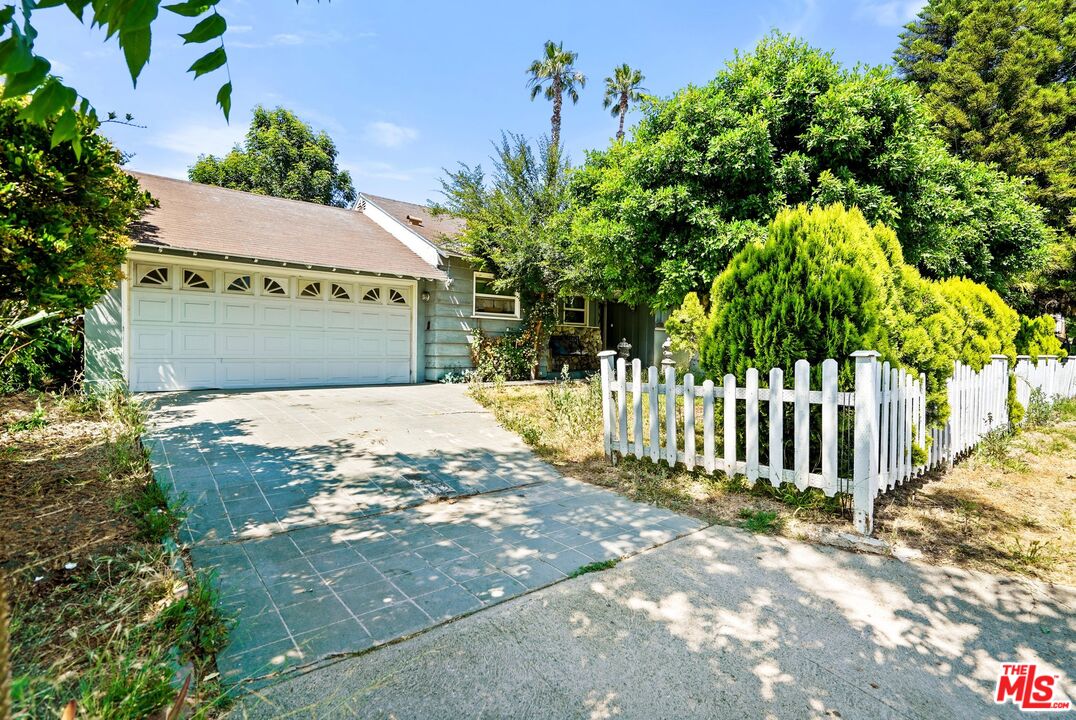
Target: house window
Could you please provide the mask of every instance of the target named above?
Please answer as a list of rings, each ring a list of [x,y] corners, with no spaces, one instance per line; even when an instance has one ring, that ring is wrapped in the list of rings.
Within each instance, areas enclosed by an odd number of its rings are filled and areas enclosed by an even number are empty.
[[[263,277],[263,294],[273,296],[288,296],[287,284],[287,280],[278,280],[271,277]]]
[[[253,288],[252,277],[249,275],[237,275],[227,274],[225,277],[225,291],[230,293],[243,294],[252,294]]]
[[[406,296],[401,291],[394,288],[389,288],[389,303],[406,305],[407,301]]]
[[[212,290],[211,281],[211,272],[186,269],[183,272],[183,288],[191,290]]]
[[[380,288],[376,287],[365,289],[362,299],[363,302],[376,303],[381,303],[381,297]]]
[[[561,324],[565,325],[582,326],[587,326],[588,308],[588,302],[584,296],[574,296],[564,299],[561,310]]]
[[[341,301],[350,301],[352,298],[349,286],[341,285],[342,284],[332,283],[330,291],[330,296],[332,300]]]
[[[304,298],[310,298],[317,299],[321,297],[321,283],[318,281],[301,281],[300,286],[299,297]]]
[[[138,266],[137,271],[137,284],[141,286],[152,287],[170,287],[169,267],[165,266]]]
[[[515,318],[519,318],[519,301],[518,296],[503,293],[494,289],[493,282],[495,278],[492,274],[475,272],[474,281],[473,307],[475,316]]]

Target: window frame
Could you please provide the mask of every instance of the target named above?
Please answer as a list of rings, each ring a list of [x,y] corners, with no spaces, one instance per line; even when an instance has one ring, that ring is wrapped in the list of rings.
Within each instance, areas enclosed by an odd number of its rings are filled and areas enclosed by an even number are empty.
[[[173,290],[176,275],[173,266],[164,264],[144,263],[135,263],[134,268],[134,280],[133,285],[139,288],[159,290]],[[164,269],[166,275],[165,282],[161,283],[147,283],[143,282],[144,277],[151,272]]]
[[[520,301],[519,294],[506,295],[490,293],[481,293],[477,292],[478,279],[496,280],[496,276],[491,273],[474,271],[472,281],[472,318],[520,320]],[[500,300],[512,300],[514,309],[513,314],[484,312],[477,309],[477,298]]]
[[[185,267],[181,267],[179,275],[180,290],[187,291],[211,293],[215,292],[215,288],[216,274],[214,270],[199,268]],[[193,286],[188,283],[188,273],[198,276],[208,287],[199,287]]]
[[[589,308],[589,300],[586,296],[578,295],[561,301],[559,324],[564,326],[573,327],[588,327],[590,315]],[[566,312],[582,312],[583,318],[581,322],[571,322],[566,319]],[[577,298],[583,300],[583,308],[568,308],[564,300]]]

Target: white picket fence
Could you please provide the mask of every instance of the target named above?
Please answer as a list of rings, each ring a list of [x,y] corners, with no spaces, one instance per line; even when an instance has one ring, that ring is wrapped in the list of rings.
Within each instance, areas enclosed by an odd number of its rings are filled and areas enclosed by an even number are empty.
[[[944,428],[927,428],[926,379],[878,361],[878,352],[854,352],[855,388],[853,392],[838,392],[838,361],[829,358],[821,364],[820,388],[811,388],[811,366],[805,359],[795,362],[792,388],[787,388],[782,369],[770,369],[762,386],[758,369],[747,369],[742,387],[731,373],[716,384],[708,379],[697,385],[691,373],[678,385],[674,363],[664,361],[660,379],[657,367],[643,368],[638,358],[628,363],[611,351],[600,353],[605,454],[612,460],[627,456],[744,477],[750,482],[793,483],[799,490],[814,486],[830,496],[843,491],[852,495],[856,529],[866,534],[872,531],[874,501],[877,495],[942,464],[949,464],[974,447],[993,428],[1007,425],[1008,359],[997,355],[979,372],[957,362],[947,387],[952,416]],[[1072,396],[1074,363],[1054,364],[1026,375],[1065,396]],[[785,442],[785,430],[791,430],[791,442]]]
[[[1056,397],[1067,398],[1076,397],[1076,359],[1059,360],[1056,356],[1042,355],[1033,361],[1027,356],[1018,356],[1015,370],[1017,399],[1027,408],[1033,389],[1040,389],[1048,401]]]

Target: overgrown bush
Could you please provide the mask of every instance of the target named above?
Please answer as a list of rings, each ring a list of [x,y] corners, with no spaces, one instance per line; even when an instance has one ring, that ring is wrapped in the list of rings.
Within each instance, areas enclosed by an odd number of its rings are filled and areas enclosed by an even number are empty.
[[[671,341],[671,348],[673,352],[687,353],[692,358],[699,354],[700,343],[707,326],[707,320],[706,313],[696,293],[690,292],[685,297],[679,308],[671,313],[670,317],[664,322],[664,327]]]
[[[532,370],[537,364],[537,354],[531,338],[526,328],[513,328],[498,336],[485,335],[480,328],[473,331],[471,346],[471,354],[474,367],[473,379],[488,381],[496,379],[509,380],[519,380],[530,379]]]
[[[1053,355],[1061,357],[1067,357],[1067,352],[1063,348],[1055,333],[1055,319],[1049,315],[1031,317],[1020,315],[1019,320],[1019,328],[1016,334],[1015,343],[1017,354],[1028,355],[1035,361],[1041,355]]]
[[[76,384],[81,371],[83,340],[80,324],[77,320],[53,318],[1,335],[0,341],[0,392],[7,393],[31,389],[36,390],[51,390]]]
[[[1004,354],[1014,363],[1017,314],[991,289],[960,277],[939,282],[924,279],[916,269],[906,264],[894,233],[882,224],[870,225],[859,211],[835,205],[824,208],[801,207],[780,212],[771,225],[766,241],[743,248],[713,284],[712,307],[701,343],[701,367],[713,378],[730,372],[742,378],[750,366],[764,371],[777,366],[790,375],[797,359],[810,360],[817,385],[823,359],[842,360],[838,382],[845,391],[853,388],[854,363],[843,362],[855,350],[872,349],[881,353],[881,360],[927,376],[928,416],[932,423],[944,422],[949,411],[945,384],[957,359],[979,371],[996,354]]]

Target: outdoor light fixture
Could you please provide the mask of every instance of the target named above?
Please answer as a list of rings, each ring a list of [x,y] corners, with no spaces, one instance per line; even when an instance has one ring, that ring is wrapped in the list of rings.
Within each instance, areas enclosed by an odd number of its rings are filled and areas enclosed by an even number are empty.
[[[428,302],[430,299],[431,295],[429,291],[428,290],[424,290],[421,294],[421,300],[424,302]]]

